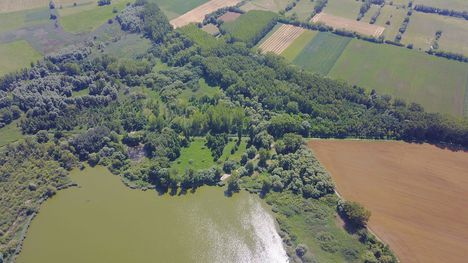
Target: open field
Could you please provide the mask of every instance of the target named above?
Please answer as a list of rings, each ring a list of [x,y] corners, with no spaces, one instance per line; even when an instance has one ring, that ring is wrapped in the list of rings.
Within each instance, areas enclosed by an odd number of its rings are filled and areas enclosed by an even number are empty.
[[[232,22],[227,22],[222,24],[221,27],[223,29],[232,37],[237,40],[242,41],[248,43],[254,40],[254,38],[258,36],[261,31],[268,27],[268,25],[278,16],[275,13],[267,11],[252,10],[240,16],[239,18]]]
[[[468,11],[468,1],[464,0],[447,0],[443,1],[439,0],[415,0],[414,3],[415,5],[419,4],[429,6],[445,9],[457,10],[458,11]]]
[[[460,263],[465,262],[468,255],[468,214],[466,207],[468,197],[468,152],[454,152],[426,144],[413,144],[398,142],[347,141],[340,140],[313,140],[308,143],[319,160],[331,174],[341,195],[346,199],[359,202],[373,212],[369,224],[370,228],[394,250],[403,263],[432,263],[447,262]]]
[[[289,25],[282,25],[279,29],[272,34],[266,41],[262,43],[259,47],[263,53],[272,52],[276,54],[280,54],[287,48],[306,30],[300,27]]]
[[[305,47],[296,57],[293,61],[293,63],[311,71],[320,73],[326,75],[332,68],[347,46],[351,39],[342,37],[329,33],[319,32]]]
[[[173,19],[209,1],[207,0],[149,0],[149,2],[154,2],[158,4],[158,5],[164,12],[169,19]]]
[[[49,8],[41,8],[39,9],[35,9],[31,10],[14,12],[8,13],[0,13],[0,34],[11,31],[19,29],[25,27],[31,26],[48,23],[49,21]]]
[[[355,20],[358,16],[361,5],[361,1],[349,0],[328,0],[327,4],[323,11],[325,13],[353,20]]]
[[[306,46],[318,33],[318,31],[306,30],[291,44],[291,45],[280,54],[285,57],[287,60],[292,61],[299,55]]]
[[[249,1],[240,8],[245,11],[255,10],[259,10],[277,12],[284,10],[288,3],[292,2],[292,0],[251,0],[253,1]]]
[[[310,18],[311,15],[314,10],[315,2],[308,0],[300,0],[293,9],[286,13],[287,17],[293,14],[296,14],[299,21],[307,22]]]
[[[212,48],[217,46],[222,42],[208,33],[203,30],[199,28],[194,24],[189,24],[189,25],[179,28],[178,31],[183,33],[184,34],[191,40],[199,45],[203,48]]]
[[[2,0],[0,3],[0,13],[14,12],[19,11],[32,9],[39,8],[48,7],[50,0]],[[92,0],[55,0],[56,7],[58,8],[61,6],[71,5],[75,3],[79,4],[87,2],[97,2]]]
[[[369,24],[364,22],[357,21],[352,19],[348,19],[341,17],[336,16],[325,13],[320,13],[312,18],[312,22],[317,23],[322,23],[329,26],[333,27],[335,29],[344,29],[355,32],[365,35],[377,37],[381,35],[384,32],[385,28],[381,26]]]
[[[201,5],[170,21],[171,24],[176,28],[181,27],[187,25],[191,23],[195,23],[202,22],[205,16],[206,15],[224,7],[234,6],[241,1],[239,0],[213,0]]]
[[[18,126],[18,121],[13,121],[13,122],[0,129],[0,148],[10,143],[15,142],[22,138],[22,134],[20,129]]]
[[[353,38],[329,73],[330,77],[344,80],[370,90],[375,89],[381,94],[387,94],[402,98],[409,102],[413,101],[421,104],[430,112],[437,112],[448,113],[458,116],[462,116],[464,112],[464,98],[468,84],[468,64],[433,56],[407,49],[388,45],[381,45],[359,40]]]
[[[112,12],[115,7],[119,11],[126,7],[127,1],[119,0],[121,1],[113,1],[111,5],[101,6],[93,5],[95,4],[85,5],[81,10],[82,6],[76,7],[70,7],[69,9],[75,10],[79,10],[79,12],[74,12],[66,13],[65,11],[60,13],[61,16],[59,20],[65,31],[73,33],[77,33],[90,32],[95,30],[100,26],[104,24],[110,19],[116,16],[116,14]],[[91,7],[91,9],[87,8]]]
[[[0,76],[1,76],[7,73],[13,72],[20,69],[25,67],[29,67],[31,62],[35,62],[43,56],[33,48],[31,46],[29,43],[23,40],[13,42],[4,44],[0,44]]]
[[[381,13],[377,19],[375,25],[382,26],[386,28],[383,34],[387,38],[385,39],[393,40],[399,32],[399,29],[407,13],[406,9],[396,6],[385,5],[381,10]]]
[[[468,21],[462,19],[445,16],[415,12],[412,16],[407,30],[403,36],[402,41],[404,44],[413,43],[415,47],[424,50],[428,50],[432,44],[433,40],[434,40],[436,31],[441,30],[442,32],[442,36],[439,41],[439,49],[446,51],[468,55]]]

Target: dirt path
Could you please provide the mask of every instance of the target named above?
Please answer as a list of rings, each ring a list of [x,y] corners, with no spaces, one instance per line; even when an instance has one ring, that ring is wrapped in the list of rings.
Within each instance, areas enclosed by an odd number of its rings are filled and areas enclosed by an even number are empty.
[[[371,229],[394,250],[403,263],[466,262],[468,255],[468,152],[455,152],[426,144],[412,144],[400,142],[383,142],[336,140],[313,140],[309,144],[321,162],[332,175],[338,190],[346,199],[360,202],[372,211],[372,216],[369,224]]]

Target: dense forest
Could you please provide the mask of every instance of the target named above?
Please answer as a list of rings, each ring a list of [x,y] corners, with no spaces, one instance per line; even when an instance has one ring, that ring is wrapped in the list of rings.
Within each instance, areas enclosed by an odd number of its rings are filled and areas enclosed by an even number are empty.
[[[294,214],[313,214],[317,209],[327,216],[337,211],[357,228],[360,241],[366,248],[365,252],[340,247],[327,233],[323,233],[323,249],[341,253],[351,262],[397,262],[386,246],[378,242],[364,227],[369,215],[357,204],[341,203],[334,195],[334,187],[330,177],[303,143],[304,137],[393,139],[468,146],[468,121],[425,111],[420,105],[366,91],[361,88],[313,74],[290,65],[278,56],[257,54],[248,47],[252,45],[233,38],[228,43],[221,41],[208,48],[201,46],[179,31],[175,31],[157,5],[139,0],[118,15],[117,20],[124,31],[143,35],[151,40],[153,45],[149,52],[135,59],[118,58],[101,54],[99,42],[67,49],[34,64],[28,69],[4,76],[0,81],[0,128],[17,119],[26,140],[0,149],[0,187],[2,191],[1,207],[11,204],[0,222],[0,250],[7,259],[17,252],[16,224],[36,211],[42,201],[53,195],[57,189],[68,186],[67,171],[77,167],[83,168],[83,163],[106,166],[114,173],[122,176],[129,185],[140,187],[156,187],[160,192],[175,194],[204,185],[217,185],[223,173],[232,174],[227,183],[227,191],[231,194],[244,187],[265,197],[278,211],[280,224],[290,257],[297,262],[314,262],[314,258],[305,244],[297,244],[296,235],[284,218]],[[207,145],[218,165],[202,170],[187,169],[183,174],[171,168],[172,164],[195,137],[206,137]],[[248,137],[248,146],[238,162],[220,160],[228,140],[240,141]],[[198,91],[202,80],[212,87],[218,86],[222,92],[213,95],[191,96],[186,100],[180,98],[185,91]],[[283,200],[297,200],[297,209],[291,212],[292,204]],[[144,161],[130,153],[143,152]],[[84,90],[86,95],[74,95]]]

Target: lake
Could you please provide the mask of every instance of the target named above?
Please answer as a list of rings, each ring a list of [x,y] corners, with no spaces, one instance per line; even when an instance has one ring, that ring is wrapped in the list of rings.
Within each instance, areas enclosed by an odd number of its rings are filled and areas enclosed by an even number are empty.
[[[224,189],[219,187],[201,187],[194,193],[179,196],[159,195],[154,191],[133,190],[125,186],[118,176],[112,175],[106,168],[98,167],[72,172],[71,177],[80,187],[59,191],[57,195],[43,204],[39,213],[30,226],[21,254],[17,258],[16,263],[88,263],[97,262],[101,263],[156,262],[287,262],[287,257],[280,237],[276,231],[274,218],[268,213],[267,207],[259,197],[243,192],[226,198],[223,193]]]

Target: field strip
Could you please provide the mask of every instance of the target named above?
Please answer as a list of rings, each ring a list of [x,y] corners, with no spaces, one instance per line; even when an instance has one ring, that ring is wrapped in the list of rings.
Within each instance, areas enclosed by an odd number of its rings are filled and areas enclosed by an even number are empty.
[[[272,52],[276,54],[280,54],[294,42],[305,30],[303,28],[291,25],[282,25],[278,30],[271,35],[266,41],[262,43],[259,47],[263,53]]]
[[[206,15],[211,13],[221,8],[225,7],[234,6],[242,0],[212,0],[195,8],[176,18],[170,21],[171,25],[175,28],[182,27],[191,23],[198,23],[203,21]]]
[[[376,37],[378,37],[384,32],[385,28],[380,26],[370,24],[354,20],[336,16],[324,13],[320,13],[312,18],[310,22],[317,23],[322,23],[335,29],[344,29],[355,32],[365,35]]]

